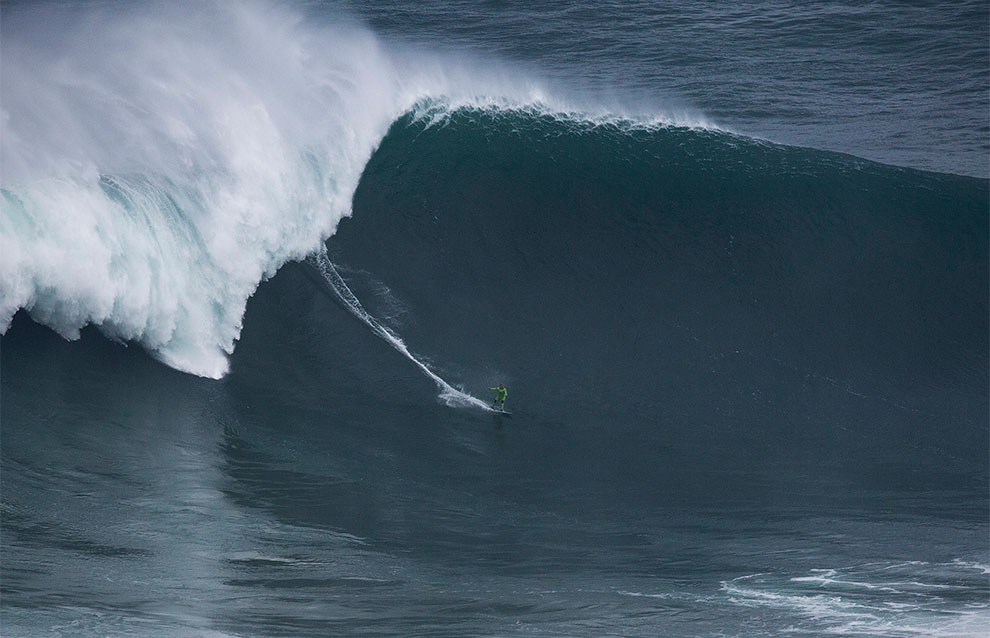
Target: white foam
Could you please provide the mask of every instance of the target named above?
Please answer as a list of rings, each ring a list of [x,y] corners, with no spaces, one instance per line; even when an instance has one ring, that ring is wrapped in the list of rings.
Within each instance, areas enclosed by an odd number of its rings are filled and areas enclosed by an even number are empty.
[[[239,333],[246,301],[261,280],[287,261],[314,252],[347,212],[361,170],[392,119],[405,107],[386,79],[394,72],[373,36],[361,30],[308,31],[292,17],[260,5],[202,5],[190,15],[178,6],[107,13],[5,14],[2,137],[3,214],[0,218],[0,327],[5,330],[18,307],[67,338],[76,338],[84,324],[96,324],[112,338],[139,341],[170,366],[209,377],[221,377]]]
[[[960,568],[973,569],[974,565],[958,560],[951,564],[931,565],[925,562],[915,561],[892,564],[874,563],[836,569],[810,569],[813,575],[784,578],[780,575],[754,574],[723,582],[720,589],[734,605],[757,608],[771,608],[793,613],[808,621],[791,628],[791,632],[824,635],[972,636],[985,634],[990,621],[990,607],[980,599],[980,592],[985,590],[985,584],[972,581],[959,582]],[[974,602],[962,604],[942,596],[949,589],[974,596]],[[924,582],[917,580],[890,579],[891,576],[921,575],[941,577],[951,582]]]
[[[17,5],[5,9],[0,50],[3,60],[0,111],[0,213],[0,331],[5,332],[18,308],[72,340],[86,324],[95,324],[110,338],[137,341],[171,367],[209,377],[222,377],[239,334],[246,302],[261,280],[274,274],[283,263],[315,253],[350,211],[352,196],[365,164],[395,118],[411,110],[435,119],[461,107],[529,109],[593,122],[617,119],[625,114],[558,99],[545,86],[490,61],[429,54],[388,46],[351,20],[313,27],[287,9],[259,2],[214,2],[135,5]],[[652,114],[641,122],[706,126],[704,119]]]
[[[953,565],[966,569],[978,570],[985,575],[990,574],[990,565],[984,563],[972,561],[968,561],[961,559],[953,559]]]

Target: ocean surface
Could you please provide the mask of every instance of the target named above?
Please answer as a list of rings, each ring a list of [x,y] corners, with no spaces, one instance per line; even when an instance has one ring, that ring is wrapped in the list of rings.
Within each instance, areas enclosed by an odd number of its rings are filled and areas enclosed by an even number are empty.
[[[985,636],[990,630],[990,8],[986,2],[565,2],[20,2],[0,4],[0,635],[22,637],[568,636]],[[508,387],[507,417],[487,407],[499,382]]]

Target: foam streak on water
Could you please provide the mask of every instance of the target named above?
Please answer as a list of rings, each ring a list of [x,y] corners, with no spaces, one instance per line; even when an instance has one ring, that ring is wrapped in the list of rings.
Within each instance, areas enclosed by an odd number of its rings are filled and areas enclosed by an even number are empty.
[[[973,572],[969,564],[957,560],[947,564],[932,564],[921,560],[902,563],[873,563],[833,569],[812,569],[809,575],[788,577],[781,574],[752,574],[721,583],[721,589],[731,603],[742,607],[783,609],[805,618],[791,629],[796,633],[847,635],[884,635],[965,636],[980,635],[990,620],[990,608],[985,604],[971,604],[962,608],[954,601],[964,592],[986,588],[985,578]]]

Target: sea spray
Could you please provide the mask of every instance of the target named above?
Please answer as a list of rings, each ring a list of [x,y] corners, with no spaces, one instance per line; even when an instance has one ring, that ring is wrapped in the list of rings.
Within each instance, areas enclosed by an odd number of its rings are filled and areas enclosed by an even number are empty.
[[[530,108],[595,121],[617,116],[557,99],[543,85],[492,63],[384,46],[371,32],[349,20],[314,28],[289,11],[260,3],[177,3],[166,6],[91,6],[11,8],[4,11],[0,180],[0,328],[4,333],[19,308],[71,340],[89,323],[113,339],[139,342],[156,357],[174,368],[208,377],[222,377],[239,334],[246,302],[258,285],[286,262],[313,255],[351,209],[351,198],[366,163],[394,120],[407,111],[435,120],[458,108]],[[664,121],[654,113],[646,121]]]
[[[96,324],[111,338],[138,341],[169,366],[208,377],[223,376],[240,329],[246,301],[261,280],[273,274],[281,264],[313,252],[350,210],[350,199],[363,166],[395,115],[406,108],[394,72],[372,35],[360,29],[308,31],[295,18],[258,5],[217,5],[186,15],[177,8],[107,13],[7,16],[3,41],[3,213],[0,217],[0,325],[5,329],[19,307],[67,338],[76,338],[84,324]],[[51,29],[49,39],[33,37],[40,29]]]

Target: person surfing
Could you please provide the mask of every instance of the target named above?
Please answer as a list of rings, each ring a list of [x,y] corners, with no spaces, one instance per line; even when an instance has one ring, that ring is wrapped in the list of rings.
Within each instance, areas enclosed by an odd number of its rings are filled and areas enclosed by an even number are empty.
[[[507,394],[507,391],[504,384],[500,384],[496,387],[491,387],[490,390],[495,391],[496,395],[492,405],[492,409],[496,409],[500,411],[504,411],[504,405]]]

